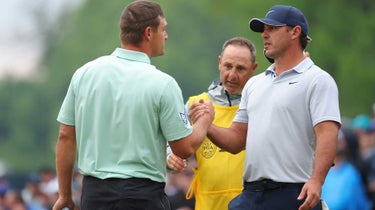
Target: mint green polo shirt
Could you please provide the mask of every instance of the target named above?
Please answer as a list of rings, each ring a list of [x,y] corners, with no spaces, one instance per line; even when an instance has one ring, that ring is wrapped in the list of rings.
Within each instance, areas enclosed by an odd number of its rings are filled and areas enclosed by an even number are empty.
[[[144,53],[117,48],[111,55],[103,56],[85,64],[74,73],[65,98],[57,118],[60,123],[75,126],[76,131],[78,159],[78,168],[83,175],[88,175],[102,179],[111,178],[147,178],[159,182],[166,182],[166,147],[167,141],[177,140],[192,134],[192,128],[186,117],[181,89],[173,78],[157,69],[152,65],[148,56]]]

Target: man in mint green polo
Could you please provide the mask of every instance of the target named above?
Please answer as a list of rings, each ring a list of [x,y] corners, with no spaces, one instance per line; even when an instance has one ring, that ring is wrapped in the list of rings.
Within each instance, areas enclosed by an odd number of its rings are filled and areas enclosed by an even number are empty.
[[[60,210],[64,208],[75,209],[71,190],[73,170],[77,156],[78,170],[84,175],[81,210],[110,209],[140,209],[169,210],[170,206],[165,194],[164,189],[166,178],[166,146],[168,142],[173,152],[179,156],[185,158],[191,156],[200,145],[206,135],[207,129],[214,117],[214,112],[208,101],[198,121],[192,126],[187,119],[180,87],[172,77],[162,72],[150,63],[150,58],[164,54],[164,44],[168,36],[166,30],[167,22],[159,5],[155,2],[141,0],[129,4],[122,13],[120,23],[121,48],[117,48],[111,55],[103,56],[85,64],[74,73],[68,90],[57,119],[61,124],[56,150],[56,165],[59,184],[59,197],[52,210]]]

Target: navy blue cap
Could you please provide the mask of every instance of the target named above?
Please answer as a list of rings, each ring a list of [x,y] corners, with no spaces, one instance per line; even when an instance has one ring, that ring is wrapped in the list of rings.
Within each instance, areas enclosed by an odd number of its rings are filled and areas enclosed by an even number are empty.
[[[252,18],[249,22],[249,26],[253,31],[258,32],[263,32],[264,30],[264,24],[275,26],[291,26],[293,27],[298,25],[302,28],[302,33],[308,36],[308,22],[304,15],[300,10],[296,8],[291,6],[281,5],[275,5],[268,11],[265,17],[266,18]],[[307,38],[311,40],[310,36]]]

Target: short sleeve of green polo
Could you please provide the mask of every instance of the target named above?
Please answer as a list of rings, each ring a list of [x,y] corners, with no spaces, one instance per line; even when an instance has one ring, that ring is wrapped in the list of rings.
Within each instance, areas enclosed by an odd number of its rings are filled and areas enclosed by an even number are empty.
[[[186,115],[183,100],[182,93],[180,88],[175,80],[171,80],[165,87],[163,91],[165,93],[161,95],[160,106],[160,123],[163,134],[168,141],[178,140],[191,134],[192,132],[192,128],[190,123]]]
[[[75,105],[75,100],[74,93],[73,82],[74,76],[69,86],[67,93],[65,97],[59,113],[57,119],[59,122],[64,124],[74,126],[75,124],[75,111],[74,113]]]

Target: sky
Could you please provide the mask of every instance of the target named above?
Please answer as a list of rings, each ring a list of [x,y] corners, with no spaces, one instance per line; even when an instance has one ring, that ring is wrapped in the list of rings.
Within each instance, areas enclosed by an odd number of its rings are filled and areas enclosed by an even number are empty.
[[[12,76],[18,78],[29,78],[36,74],[38,69],[43,49],[43,41],[40,26],[35,15],[36,12],[43,15],[47,25],[52,25],[63,11],[73,9],[82,4],[84,0],[2,0],[0,4],[0,78],[4,78],[6,76]]]

